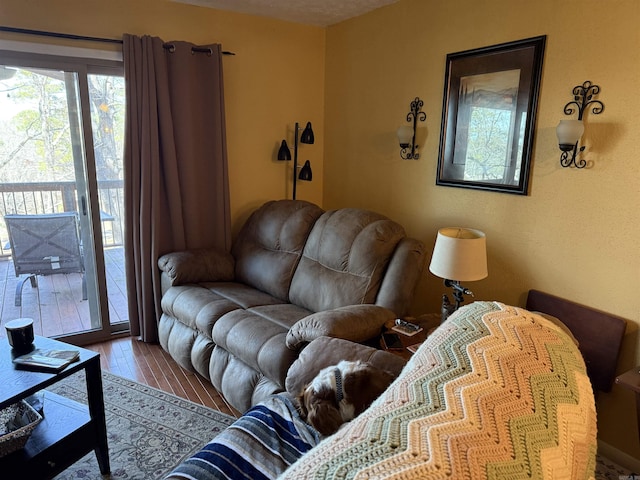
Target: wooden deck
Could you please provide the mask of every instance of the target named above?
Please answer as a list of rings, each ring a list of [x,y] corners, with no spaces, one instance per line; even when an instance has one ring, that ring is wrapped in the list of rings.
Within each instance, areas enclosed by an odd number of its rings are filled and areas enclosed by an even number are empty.
[[[38,288],[33,288],[28,280],[24,283],[22,293],[22,306],[15,307],[15,290],[19,280],[15,275],[13,263],[10,257],[0,258],[0,338],[6,337],[5,323],[16,318],[26,317],[34,319],[34,334],[49,337],[92,329],[88,302],[82,299],[81,274],[64,274],[38,277]],[[118,246],[105,249],[105,259],[110,318],[112,324],[128,320],[123,248]]]

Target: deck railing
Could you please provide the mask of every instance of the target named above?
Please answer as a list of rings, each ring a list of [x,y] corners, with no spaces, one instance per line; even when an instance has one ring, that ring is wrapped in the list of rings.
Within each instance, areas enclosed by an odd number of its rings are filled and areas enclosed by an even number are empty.
[[[78,204],[76,186],[75,182],[31,182],[27,183],[0,183],[0,217],[9,214],[41,214],[71,211],[78,211]],[[123,244],[124,212],[123,180],[118,180],[98,181],[98,189],[102,234],[104,246],[118,246]],[[5,222],[0,219],[0,255],[11,255],[8,235]]]

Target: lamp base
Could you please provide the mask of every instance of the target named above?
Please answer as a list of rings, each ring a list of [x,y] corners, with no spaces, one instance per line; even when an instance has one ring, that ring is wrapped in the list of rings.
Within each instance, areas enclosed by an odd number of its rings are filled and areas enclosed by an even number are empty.
[[[442,323],[447,320],[447,318],[456,310],[456,306],[451,304],[447,295],[443,294],[442,298],[441,313],[441,323]]]
[[[455,304],[451,304],[447,295],[443,294],[441,310],[442,321],[445,321],[451,314],[457,310],[464,301],[463,295],[467,295],[474,296],[472,291],[460,285],[459,281],[445,279],[444,282],[445,286],[453,288],[453,296],[455,300]]]

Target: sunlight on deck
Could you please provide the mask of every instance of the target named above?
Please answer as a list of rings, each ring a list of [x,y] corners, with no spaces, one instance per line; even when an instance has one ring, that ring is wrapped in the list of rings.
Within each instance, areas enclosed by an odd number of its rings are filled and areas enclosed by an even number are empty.
[[[6,337],[5,324],[9,321],[17,318],[26,317],[34,319],[34,334],[49,337],[92,329],[88,301],[82,299],[81,274],[77,273],[46,276],[38,276],[38,288],[32,288],[30,281],[25,282],[22,291],[22,306],[15,307],[16,286],[19,280],[15,275],[11,257],[0,257],[0,326],[0,337]],[[128,317],[123,247],[105,248],[105,260],[110,320],[111,324],[127,321]]]

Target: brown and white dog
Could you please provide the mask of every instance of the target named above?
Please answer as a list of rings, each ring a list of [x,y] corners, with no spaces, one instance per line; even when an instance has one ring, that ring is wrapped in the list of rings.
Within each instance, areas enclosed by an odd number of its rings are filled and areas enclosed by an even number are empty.
[[[392,374],[363,362],[342,360],[337,365],[323,368],[309,384],[305,386],[297,399],[299,404],[301,416],[325,437],[336,432],[342,424],[351,420],[361,413],[390,385],[394,378]]]

